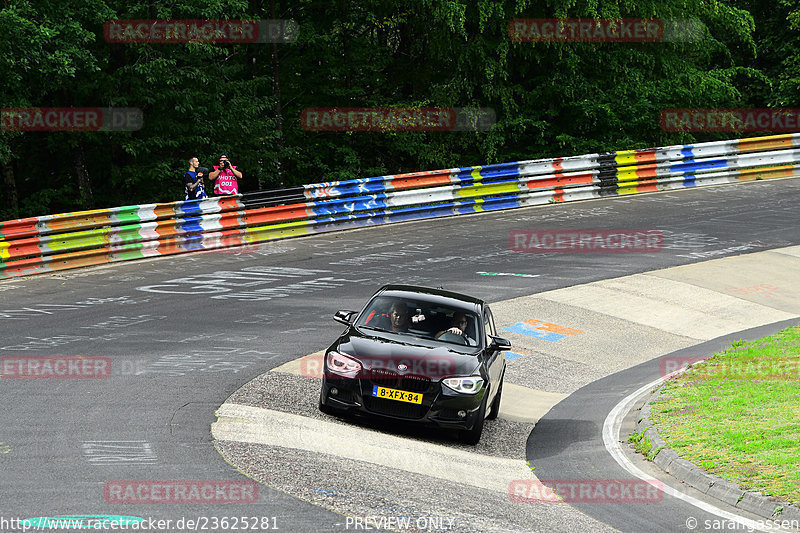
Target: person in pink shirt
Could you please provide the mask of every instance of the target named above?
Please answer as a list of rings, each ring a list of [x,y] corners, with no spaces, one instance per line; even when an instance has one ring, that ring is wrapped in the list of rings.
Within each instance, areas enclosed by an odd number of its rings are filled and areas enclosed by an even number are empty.
[[[233,166],[228,159],[227,155],[223,154],[220,157],[218,166],[214,166],[214,170],[208,174],[208,178],[214,183],[213,191],[215,195],[235,195],[239,193],[238,186],[238,179],[242,179],[242,173]]]

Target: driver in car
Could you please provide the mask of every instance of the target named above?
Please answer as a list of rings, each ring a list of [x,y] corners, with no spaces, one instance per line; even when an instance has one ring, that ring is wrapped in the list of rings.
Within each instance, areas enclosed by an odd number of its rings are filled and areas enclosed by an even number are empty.
[[[435,339],[446,333],[452,333],[464,337],[470,345],[475,345],[475,340],[470,337],[466,334],[466,330],[468,322],[466,316],[462,313],[456,311],[451,320],[451,327],[436,334]]]
[[[397,302],[392,305],[389,317],[390,319],[392,332],[407,332],[410,324],[408,307],[403,302]]]

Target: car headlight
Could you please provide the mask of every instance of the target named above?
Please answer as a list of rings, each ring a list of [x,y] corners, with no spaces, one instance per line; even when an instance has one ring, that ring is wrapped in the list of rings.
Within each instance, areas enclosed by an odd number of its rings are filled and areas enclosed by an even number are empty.
[[[354,377],[363,368],[360,362],[352,358],[340,353],[333,351],[329,351],[326,357],[327,369],[336,374],[348,377]]]
[[[472,376],[470,377],[461,377],[447,378],[442,380],[442,383],[449,388],[460,393],[471,394],[475,394],[480,391],[483,385],[484,381],[480,376]]]

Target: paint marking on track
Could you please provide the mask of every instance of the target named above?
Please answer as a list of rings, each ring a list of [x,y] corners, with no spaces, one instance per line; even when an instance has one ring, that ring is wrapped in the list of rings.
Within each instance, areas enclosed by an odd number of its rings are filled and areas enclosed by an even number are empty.
[[[375,431],[273,410],[235,404],[223,404],[217,411],[218,421],[212,424],[212,437],[217,440],[255,443],[325,454],[425,475],[507,494],[509,485],[514,480],[535,478],[523,460],[483,455],[448,447],[385,434]]]

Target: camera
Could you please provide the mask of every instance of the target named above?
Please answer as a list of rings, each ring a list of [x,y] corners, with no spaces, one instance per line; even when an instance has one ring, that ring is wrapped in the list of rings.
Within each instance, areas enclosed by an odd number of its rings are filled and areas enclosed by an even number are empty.
[[[195,172],[196,172],[196,175],[199,176],[202,174],[202,176],[204,176],[208,175],[209,171],[210,170],[206,167],[198,167]]]
[[[228,169],[231,167],[230,162],[227,160],[226,159],[223,163],[223,168]]]

